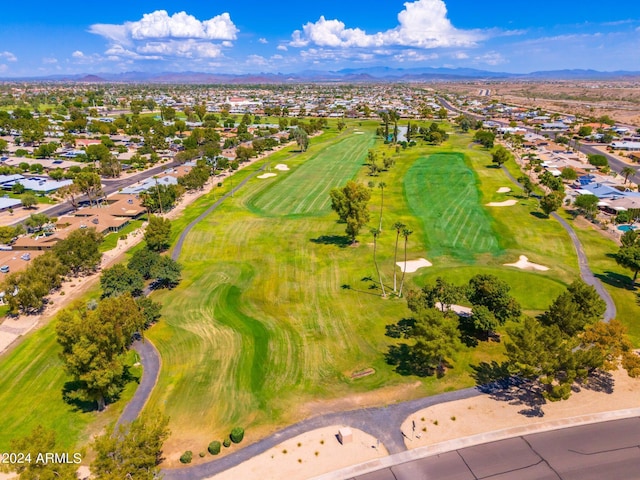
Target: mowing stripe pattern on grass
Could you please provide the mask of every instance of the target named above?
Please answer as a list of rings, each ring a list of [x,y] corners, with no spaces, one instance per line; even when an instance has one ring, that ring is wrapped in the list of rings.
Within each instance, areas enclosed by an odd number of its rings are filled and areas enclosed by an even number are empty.
[[[405,178],[405,193],[408,204],[415,216],[422,220],[426,242],[427,253],[430,258],[447,255],[468,261],[473,259],[475,255],[487,253],[496,255],[502,253],[497,236],[492,226],[492,219],[481,204],[476,178],[473,171],[466,165],[463,154],[453,153],[444,153],[418,159],[408,171]]]
[[[330,203],[329,191],[335,187],[341,186],[354,177],[362,165],[368,150],[373,144],[373,133],[369,132],[362,135],[349,135],[334,144],[318,151],[299,167],[257,194],[249,203],[249,207],[264,215],[273,216],[300,215],[320,215],[325,214],[329,211]]]

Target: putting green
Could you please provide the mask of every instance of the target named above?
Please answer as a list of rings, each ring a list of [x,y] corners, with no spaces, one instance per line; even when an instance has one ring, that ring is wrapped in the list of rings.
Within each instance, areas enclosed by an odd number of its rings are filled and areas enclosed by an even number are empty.
[[[466,261],[472,261],[476,255],[489,253],[495,255],[501,254],[502,250],[498,237],[492,225],[493,220],[481,204],[476,177],[473,171],[466,165],[463,153],[441,153],[418,159],[408,171],[405,177],[405,195],[409,206],[415,216],[421,220],[423,224],[427,254],[431,258],[447,255]]]
[[[370,128],[365,133],[357,135],[353,134],[348,134],[335,143],[316,151],[312,151],[309,159],[290,173],[281,172],[271,185],[262,190],[249,201],[248,207],[257,213],[268,216],[305,215],[319,215],[326,214],[330,208],[330,198],[328,193],[331,189],[342,185],[354,177],[361,167],[366,157],[368,149],[374,145],[374,135]]]

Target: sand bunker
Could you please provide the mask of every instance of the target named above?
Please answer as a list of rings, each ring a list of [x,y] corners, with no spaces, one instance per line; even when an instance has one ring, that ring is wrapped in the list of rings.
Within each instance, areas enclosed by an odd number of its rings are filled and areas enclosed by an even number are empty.
[[[531,269],[541,271],[545,271],[549,270],[549,267],[529,262],[527,257],[522,254],[519,258],[518,262],[509,264],[504,264],[504,266],[510,266],[522,269]]]
[[[278,174],[272,173],[267,173],[257,176],[257,178],[262,179],[264,179],[276,176]]]
[[[497,193],[506,193],[511,192],[511,188],[507,187],[500,187],[497,191]]]
[[[486,204],[486,206],[495,207],[501,207],[512,206],[517,204],[517,200],[511,199],[512,200],[508,200],[501,202],[493,202]]]
[[[283,164],[279,164],[274,167],[277,170],[284,171],[288,171],[289,169],[289,167],[287,165]]]
[[[357,135],[364,134],[364,132],[360,131],[354,131],[353,133]]]
[[[431,267],[432,263],[422,257],[421,259],[408,261],[406,263],[406,271],[405,268],[405,262],[397,262],[397,264],[400,268],[402,272],[412,273],[417,271],[419,269],[425,267]]]

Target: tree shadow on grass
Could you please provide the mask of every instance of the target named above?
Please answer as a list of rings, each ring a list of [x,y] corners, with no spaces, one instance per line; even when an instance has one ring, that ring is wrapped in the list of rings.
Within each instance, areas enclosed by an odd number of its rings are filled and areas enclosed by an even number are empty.
[[[609,271],[605,271],[604,274],[594,274],[594,276],[606,284],[617,288],[621,288],[630,291],[636,291],[637,287],[632,282],[632,277],[614,272]]]
[[[548,216],[542,212],[534,211],[533,211],[529,214],[537,218],[547,220],[545,219],[549,219],[549,216]]]
[[[89,401],[82,398],[80,391],[84,387],[84,382],[74,380],[66,382],[63,387],[62,392],[63,401],[72,407],[74,411],[86,413],[98,410],[97,402],[93,401]]]
[[[494,400],[506,402],[511,405],[525,407],[517,412],[525,417],[544,417],[544,412],[541,407],[546,403],[543,393],[544,389],[539,382],[528,380],[509,374],[508,362],[499,363],[494,360],[490,363],[484,362],[470,367],[475,371],[472,375],[480,391],[487,394]]]
[[[98,406],[97,401],[87,400],[83,394],[83,390],[86,384],[82,381],[77,380],[73,380],[65,383],[62,390],[63,401],[72,407],[74,411],[86,413],[98,410]],[[127,383],[134,381],[139,384],[140,379],[132,374],[129,367],[125,367],[122,378],[118,381],[114,389],[114,393],[105,399],[107,405],[111,404],[119,400],[122,392]]]
[[[322,236],[315,238],[310,239],[311,242],[317,244],[331,245],[335,245],[341,248],[345,248],[351,245],[351,242],[348,236],[334,235],[322,235]]]
[[[404,376],[415,375],[421,377],[433,376],[436,372],[436,369],[422,361],[416,356],[409,345],[402,343],[402,344],[389,346],[389,350],[385,355],[385,359],[387,364],[395,366],[395,372]]]
[[[343,290],[353,291],[354,292],[361,293],[378,297],[379,296],[378,294],[363,290],[353,288],[350,284],[344,284],[339,287]]]

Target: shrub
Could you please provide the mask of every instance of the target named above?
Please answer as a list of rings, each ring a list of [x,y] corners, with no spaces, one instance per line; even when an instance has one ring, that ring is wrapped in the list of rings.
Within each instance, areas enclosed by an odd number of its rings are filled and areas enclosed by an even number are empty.
[[[230,436],[231,441],[236,444],[241,442],[243,440],[244,434],[244,429],[240,427],[236,427],[232,429]]]
[[[223,446],[226,448],[230,447],[231,443],[230,439],[228,438],[223,441]]]
[[[205,452],[200,452],[199,455],[200,458],[204,458],[206,454]]]
[[[192,451],[186,451],[181,455],[180,460],[181,463],[186,464],[191,463],[192,459],[193,456]]]
[[[220,453],[221,447],[221,443],[218,441],[213,441],[208,445],[208,450],[211,455],[217,455]]]

